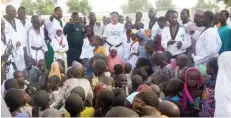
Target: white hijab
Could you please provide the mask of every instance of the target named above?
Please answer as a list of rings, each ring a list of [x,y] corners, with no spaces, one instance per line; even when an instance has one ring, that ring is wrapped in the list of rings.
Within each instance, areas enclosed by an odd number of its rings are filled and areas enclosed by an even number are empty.
[[[218,59],[218,64],[219,68],[216,82],[215,91],[215,98],[216,102],[215,107],[215,117],[231,117],[231,51],[227,51],[227,52],[222,53]]]

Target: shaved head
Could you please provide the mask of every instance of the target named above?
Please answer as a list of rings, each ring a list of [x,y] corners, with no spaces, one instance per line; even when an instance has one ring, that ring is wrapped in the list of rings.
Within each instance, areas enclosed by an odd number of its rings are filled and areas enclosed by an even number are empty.
[[[7,18],[15,18],[16,16],[16,11],[15,7],[11,5],[7,5],[5,10],[6,12]]]
[[[162,101],[160,104],[160,112],[164,115],[165,115],[169,117],[180,117],[180,111],[178,107],[178,106],[173,103],[169,101]]]
[[[83,72],[84,68],[83,70],[83,65],[81,63],[77,62],[73,64],[72,67],[72,76],[75,78],[82,78]]]

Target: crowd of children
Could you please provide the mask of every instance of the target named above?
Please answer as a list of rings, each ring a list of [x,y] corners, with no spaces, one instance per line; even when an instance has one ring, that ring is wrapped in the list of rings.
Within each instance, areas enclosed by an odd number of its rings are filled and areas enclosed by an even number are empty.
[[[92,58],[82,64],[78,62],[73,62],[73,65],[66,70],[66,72],[63,71],[64,65],[62,61],[58,60],[52,63],[51,72],[47,73],[44,59],[39,61],[38,67],[29,64],[27,69],[28,74],[18,71],[14,73],[14,79],[9,79],[4,82],[4,90],[2,94],[12,116],[29,116],[27,117],[38,116],[55,117],[59,116],[72,117],[136,117],[191,117],[191,116],[195,117],[199,116],[204,117],[213,117],[215,110],[215,97],[216,78],[219,73],[218,62],[223,63],[219,60],[226,61],[229,65],[231,52],[226,52],[220,58],[211,58],[206,65],[206,75],[202,75],[200,68],[187,65],[192,65],[188,55],[182,54],[178,55],[175,60],[166,56],[169,52],[157,52],[153,54],[151,60],[143,58],[138,59],[135,67],[128,63],[122,63],[122,60],[112,61],[118,58],[120,58],[115,49],[111,48],[109,57],[108,58],[102,53],[98,53]],[[24,78],[33,78],[38,78],[38,80],[39,84],[31,84],[34,82],[30,80],[29,84],[24,81]],[[175,70],[172,65],[175,61]],[[30,74],[30,72],[40,72],[36,73]],[[41,75],[39,79],[37,74]],[[152,66],[147,62],[151,62]],[[152,72],[150,73],[150,67]]]

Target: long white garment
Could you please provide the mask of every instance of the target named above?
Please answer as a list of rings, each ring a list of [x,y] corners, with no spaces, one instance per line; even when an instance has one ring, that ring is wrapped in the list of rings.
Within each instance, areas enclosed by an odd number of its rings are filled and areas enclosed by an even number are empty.
[[[86,38],[84,38],[83,42],[82,51],[80,57],[80,59],[84,59],[85,58],[89,59],[93,57],[94,54],[93,53],[94,47],[92,46],[91,45],[87,36]]]
[[[114,25],[114,24],[111,23],[107,25],[103,34],[103,37],[105,37],[107,42],[109,42],[105,44],[105,48],[107,49],[107,53],[109,54],[109,49],[111,46],[107,44],[109,43],[114,46],[116,46],[122,43],[123,43],[124,40],[126,40],[126,31],[124,25],[125,24],[118,23]],[[123,57],[123,47],[122,45],[118,47],[117,46],[117,50],[120,56]]]
[[[30,20],[28,19],[27,18],[24,26],[26,34],[30,29],[32,26],[32,24]]]
[[[215,93],[215,101],[216,99],[215,108],[215,112],[214,116],[217,117],[231,117],[231,86],[230,88],[231,82],[231,51],[229,51],[221,54],[218,60],[218,64],[219,68],[218,73],[216,80]]]
[[[52,39],[56,36],[56,32],[53,31],[56,31],[58,29],[63,29],[65,25],[65,23],[61,18],[62,26],[61,26],[60,22],[56,19],[54,18],[53,21],[49,21],[51,20],[49,18],[45,23],[47,29],[49,34],[50,39]]]
[[[136,67],[136,63],[139,57],[140,56],[136,55],[130,56],[132,53],[138,53],[139,49],[139,42],[138,41],[136,42],[131,46],[129,50],[130,50],[130,54],[129,54],[130,57],[128,61],[132,66],[132,68],[135,68]]]
[[[62,37],[54,36],[56,37],[52,39],[51,45],[55,53],[54,56],[54,60],[59,59],[61,59],[65,61],[65,60],[67,56],[66,52],[69,50],[67,49],[69,49],[67,40],[65,36],[60,36]],[[62,45],[61,45],[60,41],[61,42],[62,39]]]
[[[14,46],[14,48],[13,55],[14,55],[13,59],[18,70],[21,71],[25,69],[24,51],[23,49],[26,45],[26,33],[24,28],[20,20],[19,20],[15,18],[14,21],[15,19],[16,30],[14,29],[8,21],[4,19],[5,21],[5,34],[11,37],[12,39],[13,44],[17,45],[16,44],[16,42],[20,42],[21,44],[22,45],[18,47]]]
[[[41,28],[40,27],[40,31],[39,35],[34,29],[35,28],[30,28],[30,30],[28,32],[27,47],[28,55],[32,57],[32,58],[36,60],[37,63],[40,59],[45,59],[45,52],[49,51],[48,50],[45,40],[44,35],[43,29]],[[40,50],[35,50],[31,48],[33,47],[40,48]]]
[[[208,60],[212,57],[217,57],[222,44],[220,37],[218,33],[218,30],[216,28],[212,27],[205,30],[205,31],[201,33],[196,43],[195,49],[196,55],[193,57],[194,59],[195,64],[206,64]]]
[[[155,21],[157,22],[153,25],[151,35],[151,40],[154,40],[154,38],[158,33],[158,31],[160,28],[157,21]]]
[[[165,50],[165,51],[169,51],[172,55],[173,56],[175,56],[186,52],[186,49],[190,47],[191,45],[191,39],[187,30],[185,27],[180,25],[178,31],[175,33],[177,33],[175,39],[172,39],[171,33],[170,31],[170,27],[168,26],[164,27],[163,31],[162,32],[161,44],[162,46]],[[182,46],[179,50],[177,47],[177,43],[175,43],[171,45],[167,46],[168,41],[171,41],[169,40],[173,40],[177,42],[177,41],[181,41],[182,42]]]
[[[131,38],[130,39],[124,40],[123,43],[123,52],[124,50],[123,55],[123,60],[126,62],[128,62],[128,58],[130,54],[130,49],[132,42],[133,42]]]
[[[6,46],[3,42],[2,40],[1,43],[1,55],[4,55],[5,53],[5,51],[10,40],[13,40],[9,37],[11,36],[5,35],[6,39]],[[9,71],[8,72],[4,74],[6,74],[6,79],[8,79],[13,78],[13,74],[15,70],[14,69],[12,64],[11,64],[5,68]],[[12,56],[11,54],[8,58],[7,62],[10,61],[12,61],[13,63],[14,59],[13,61]],[[13,45],[14,47],[14,44]]]

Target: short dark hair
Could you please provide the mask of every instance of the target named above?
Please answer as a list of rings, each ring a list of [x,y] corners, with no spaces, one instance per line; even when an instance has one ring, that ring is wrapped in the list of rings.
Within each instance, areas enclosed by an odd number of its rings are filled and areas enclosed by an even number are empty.
[[[157,21],[159,22],[163,21],[167,22],[167,21],[166,17],[162,16],[160,17],[159,17]]]
[[[183,9],[182,10],[182,11],[186,11],[186,12],[190,17],[190,14],[189,9],[185,9],[187,8]]]
[[[26,10],[24,6],[20,6],[18,9],[18,11],[21,10]]]
[[[39,106],[40,108],[41,106],[41,110],[44,110],[48,107],[49,103],[49,97],[47,92],[43,90],[38,90],[40,91],[37,91],[33,97],[33,98],[35,105]]]
[[[85,92],[83,88],[83,87],[78,86],[76,87],[71,90],[71,94],[74,93],[79,95],[82,99],[83,100],[85,100]]]
[[[213,12],[209,11],[208,11],[204,12],[204,14],[205,18],[211,22],[215,21],[214,20],[214,16]]]
[[[132,65],[129,63],[125,63],[125,65],[124,69],[125,73],[130,73],[132,69]]]
[[[10,78],[12,79],[7,79],[4,84],[5,90],[8,90],[12,88],[19,88],[19,87],[18,83],[16,79]]]
[[[110,13],[110,15],[115,14],[119,17],[119,13],[114,11]]]
[[[5,95],[4,99],[6,103],[7,107],[9,107],[10,112],[14,112],[15,111],[22,106],[23,106],[24,96],[23,92],[21,90],[14,88],[12,88],[8,90]]]
[[[70,113],[71,117],[77,117],[77,115],[81,113],[81,112],[84,108],[83,102],[82,99],[78,94],[73,93],[69,95],[65,101],[65,109]]]
[[[54,12],[58,11],[58,10],[62,8],[58,6],[59,7],[55,7]]]
[[[229,19],[229,12],[226,10],[222,10],[220,13],[224,12],[227,19],[228,17]]]
[[[139,117],[137,113],[136,112],[132,110],[122,106],[117,106],[119,107],[115,107],[108,111],[105,117]]]
[[[123,66],[121,64],[117,64],[114,66],[115,74],[119,75],[117,74],[122,74],[123,72]]]
[[[111,90],[105,89],[101,89],[103,90],[98,91],[96,96],[99,97],[95,99],[98,99],[102,104],[101,103],[102,107],[107,109],[108,108],[112,106],[114,102],[114,94]]]
[[[13,74],[14,78],[17,78],[17,74],[21,72],[22,74],[22,72],[17,70],[17,72],[16,70]]]
[[[101,59],[98,59],[94,61],[95,65],[96,70],[97,68],[98,74],[97,76],[101,75],[106,71],[107,65],[105,61]]]
[[[142,18],[142,13],[140,12],[136,12],[136,14],[140,14]]]
[[[169,10],[169,15],[172,14],[176,13],[178,16],[178,12],[175,10]]]
[[[120,88],[117,88],[113,90],[114,96],[115,96],[114,101],[114,107],[119,106],[124,106],[124,101],[125,103],[126,97],[127,97],[125,93],[122,92]]]

